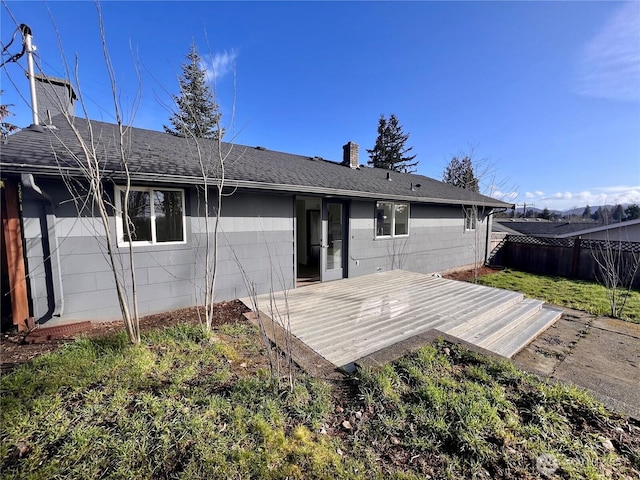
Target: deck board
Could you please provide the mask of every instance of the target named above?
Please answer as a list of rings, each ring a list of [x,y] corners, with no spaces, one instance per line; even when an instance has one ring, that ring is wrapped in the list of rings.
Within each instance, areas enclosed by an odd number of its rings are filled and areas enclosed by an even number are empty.
[[[370,275],[305,286],[288,291],[257,296],[258,308],[276,321],[290,328],[293,334],[329,361],[338,366],[344,366],[368,354],[433,328],[465,338],[477,345],[495,345],[494,351],[511,352],[519,341],[526,341],[525,326],[519,328],[515,324],[504,328],[513,330],[510,336],[499,331],[507,321],[499,322],[495,318],[513,317],[515,321],[525,324],[528,319],[519,312],[533,315],[537,309],[526,312],[522,294],[505,290],[400,270],[394,270]],[[246,305],[253,304],[249,299],[241,299]],[[544,325],[552,316],[546,315]]]

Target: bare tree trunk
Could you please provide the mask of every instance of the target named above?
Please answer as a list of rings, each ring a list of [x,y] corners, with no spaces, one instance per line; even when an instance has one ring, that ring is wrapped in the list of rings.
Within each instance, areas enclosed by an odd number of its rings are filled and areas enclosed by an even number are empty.
[[[590,241],[591,253],[597,267],[594,273],[597,281],[605,287],[612,317],[622,318],[626,303],[640,267],[640,254],[636,253],[631,249],[625,253],[622,240],[614,241],[610,240],[608,232],[605,241]]]
[[[87,211],[93,219],[97,209],[97,215],[103,228],[106,247],[106,259],[113,275],[118,302],[129,341],[134,344],[140,343],[140,337],[134,255],[128,210],[128,201],[131,184],[126,144],[128,137],[127,129],[121,116],[115,75],[108,50],[100,5],[96,3],[104,59],[109,77],[118,134],[115,140],[118,148],[117,160],[124,175],[125,185],[123,212],[123,223],[128,241],[128,274],[131,284],[131,299],[129,297],[125,280],[125,269],[119,260],[116,250],[118,241],[109,213],[109,207],[113,207],[104,189],[105,180],[101,164],[100,141],[94,133],[80,85],[78,70],[78,60],[75,61],[74,76],[78,100],[87,119],[88,133],[80,132],[74,121],[75,117],[68,112],[60,98],[49,99],[57,103],[62,116],[74,135],[76,142],[72,145],[68,145],[58,136],[63,152],[52,152],[60,160],[60,153],[64,154],[66,160],[71,159],[81,173],[81,181],[65,176],[61,166],[63,179],[72,196],[79,215]],[[80,156],[75,153],[77,146],[81,151]],[[57,136],[56,130],[50,131]],[[84,180],[86,187],[82,186]]]

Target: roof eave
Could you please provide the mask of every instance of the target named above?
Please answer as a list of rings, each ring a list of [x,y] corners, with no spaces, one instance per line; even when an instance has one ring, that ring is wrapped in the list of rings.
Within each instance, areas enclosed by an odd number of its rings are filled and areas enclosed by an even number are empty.
[[[509,208],[510,204],[498,200],[490,201],[479,201],[421,196],[411,196],[352,190],[341,189],[313,186],[270,183],[246,180],[226,179],[224,185],[231,188],[247,188],[260,190],[341,197],[360,198],[383,200],[391,200],[420,203],[475,206],[491,208]],[[78,168],[59,166],[49,166],[7,163],[0,163],[0,168],[3,172],[20,174],[25,172],[52,177],[66,175],[77,177],[83,177],[82,171]],[[200,185],[204,182],[200,176],[190,176],[163,174],[133,173],[129,176],[132,182],[151,182],[190,185]],[[106,170],[102,172],[104,177],[116,182],[124,180],[126,176],[120,171]],[[215,185],[216,181],[211,181],[210,185]]]

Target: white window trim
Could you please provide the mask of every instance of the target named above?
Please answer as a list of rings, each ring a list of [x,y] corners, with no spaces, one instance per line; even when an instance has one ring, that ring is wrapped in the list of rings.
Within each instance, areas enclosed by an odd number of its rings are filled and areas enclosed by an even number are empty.
[[[411,203],[407,202],[376,201],[376,212],[377,212],[379,204],[388,204],[392,205],[391,234],[389,235],[377,235],[377,213],[374,217],[374,233],[375,239],[381,239],[404,238],[409,237],[410,229],[410,204]],[[407,205],[407,233],[398,235],[395,234],[395,212],[396,214],[395,205]]]
[[[477,230],[478,220],[477,207],[464,207],[464,228],[465,232],[473,232]],[[468,222],[471,217],[472,221],[472,228],[468,228]]]
[[[130,186],[129,191],[140,191],[149,193],[151,199],[153,199],[153,190],[172,191],[181,192],[182,210],[182,221],[183,241],[157,242],[156,237],[156,218],[154,210],[154,202],[150,201],[151,213],[151,231],[152,241],[135,241],[131,242],[131,246],[174,245],[186,244],[186,225],[185,202],[185,189],[160,187],[156,188],[152,187]],[[124,240],[124,235],[123,212],[120,193],[126,191],[126,187],[115,185],[115,192],[116,224],[116,230],[118,247],[129,247],[129,242]]]

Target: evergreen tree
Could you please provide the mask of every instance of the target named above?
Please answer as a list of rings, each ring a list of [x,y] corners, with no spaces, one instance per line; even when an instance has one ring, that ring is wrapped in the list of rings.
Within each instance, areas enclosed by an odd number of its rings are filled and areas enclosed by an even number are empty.
[[[551,213],[547,207],[546,206],[540,214],[539,213],[539,218],[545,219],[546,220],[550,220],[551,218]]]
[[[179,78],[180,95],[172,96],[179,110],[170,116],[171,126],[164,126],[165,131],[174,135],[189,136],[194,135],[200,138],[220,138],[225,133],[219,130],[219,123],[221,115],[211,89],[207,83],[206,70],[201,66],[202,60],[195,45],[192,44],[189,52],[186,56],[187,62],[182,65],[182,74]]]
[[[582,218],[585,219],[587,219],[591,217],[592,215],[591,209],[589,205],[587,205],[584,210],[582,214]]]
[[[625,216],[625,220],[631,220],[640,219],[640,206],[636,204],[631,204],[624,210]]]
[[[472,161],[469,156],[465,155],[464,157],[460,158],[454,156],[445,169],[442,181],[452,185],[479,193],[479,180],[475,175]]]
[[[370,158],[368,164],[374,167],[381,168],[404,173],[411,173],[415,171],[415,167],[419,162],[411,162],[417,155],[405,156],[413,147],[406,148],[405,144],[410,134],[405,134],[396,116],[393,113],[388,120],[381,114],[378,125],[378,136],[374,148],[368,151]]]
[[[614,208],[611,215],[613,220],[616,222],[618,222],[622,221],[624,214],[623,207],[619,204],[617,204]]]

